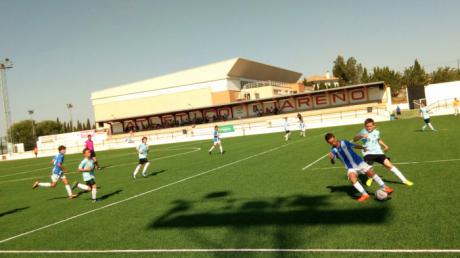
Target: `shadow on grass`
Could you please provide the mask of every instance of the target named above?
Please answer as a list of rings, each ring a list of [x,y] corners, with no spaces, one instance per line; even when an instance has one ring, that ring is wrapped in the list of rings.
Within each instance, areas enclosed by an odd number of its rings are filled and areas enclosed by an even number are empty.
[[[121,189],[119,189],[115,191],[104,195],[100,196],[98,199],[102,201],[103,200],[105,200],[109,198],[122,192],[123,190]]]
[[[159,174],[166,172],[167,171],[163,169],[161,170],[147,174],[148,175],[144,178],[147,178],[158,175]]]
[[[199,207],[194,208],[208,201],[211,201],[209,196],[225,197],[229,196],[228,192],[214,192],[206,195],[202,200],[198,201],[177,200],[172,203],[172,208],[150,224],[150,228],[188,228],[211,227],[230,227],[234,228],[250,226],[271,225],[311,225],[320,224],[324,225],[333,224],[375,224],[384,222],[387,211],[387,207],[368,208],[362,207],[336,210],[331,207],[328,201],[329,196],[312,196],[298,195],[285,197],[244,200],[222,198],[219,202],[214,202],[213,206],[220,206],[220,208],[215,208],[211,211],[204,212]],[[353,192],[347,187],[335,187],[334,191],[345,191],[350,194]]]
[[[31,207],[28,206],[26,207],[24,207],[12,209],[4,212],[0,213],[0,217],[3,217],[4,216],[13,214],[27,209]]]

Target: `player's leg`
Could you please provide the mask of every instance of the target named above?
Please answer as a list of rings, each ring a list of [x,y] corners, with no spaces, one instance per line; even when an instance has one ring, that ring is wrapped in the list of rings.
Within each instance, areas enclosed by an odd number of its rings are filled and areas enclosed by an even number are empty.
[[[52,174],[51,177],[51,182],[45,182],[35,181],[32,187],[32,189],[36,189],[37,187],[54,188],[56,187],[57,182],[59,179],[57,175]]]
[[[213,143],[213,144],[209,150],[208,153],[211,154],[216,145],[216,143]]]
[[[369,198],[369,195],[361,184],[358,179],[358,175],[356,171],[354,170],[348,170],[348,178],[349,180],[357,191],[361,193],[361,197],[358,199],[356,199],[360,202],[361,202]]]
[[[144,177],[146,177],[146,173],[147,169],[150,164],[151,163],[147,161],[144,165],[142,173],[143,178]]]
[[[66,177],[65,176],[61,176],[61,178],[60,178],[62,182],[63,182],[69,198],[72,198],[70,199],[77,197],[77,195],[73,195],[71,187]]]
[[[78,188],[87,192],[89,192],[91,189],[88,185],[84,184],[82,184],[76,181],[77,182],[74,182],[72,186],[72,190],[76,190],[74,189]]]
[[[426,129],[428,123],[426,119],[424,119],[424,124],[422,128],[422,132],[423,131]]]
[[[393,165],[389,159],[387,158],[385,158],[384,162],[383,160],[383,165],[389,170],[395,174],[403,183],[409,186],[412,186],[413,184],[411,181],[407,180],[407,179],[397,167]]]
[[[218,143],[220,152],[222,155],[224,152],[221,142]]]
[[[364,160],[368,165],[372,166],[373,162],[374,164],[375,155],[369,154],[365,156],[364,155]],[[368,177],[367,182],[366,180],[366,184],[369,188],[371,186],[373,182],[373,178],[372,177]]]
[[[369,168],[362,168],[362,169],[368,177],[374,178],[373,179],[383,190],[389,194],[391,194],[393,191],[394,190],[387,186],[386,185],[382,179],[374,172],[372,167],[367,167]]]
[[[93,202],[96,202],[97,200],[97,186],[94,180],[94,179],[90,181],[91,189],[91,195]]]
[[[139,163],[136,167],[133,173],[133,179],[136,179],[136,176],[140,170],[143,164],[142,160],[140,158]]]

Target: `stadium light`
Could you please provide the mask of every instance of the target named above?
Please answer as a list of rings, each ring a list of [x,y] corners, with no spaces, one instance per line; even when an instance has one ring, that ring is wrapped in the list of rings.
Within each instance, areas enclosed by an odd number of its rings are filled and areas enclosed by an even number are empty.
[[[13,144],[12,131],[8,136],[8,128],[9,130],[12,124],[11,113],[9,102],[9,98],[7,85],[6,74],[6,70],[9,69],[13,68],[13,65],[11,61],[7,58],[3,59],[5,60],[0,60],[0,93],[2,96],[4,113],[5,123],[5,131],[7,139],[7,140],[8,152],[11,156],[13,152]],[[8,144],[9,140],[10,144]]]
[[[71,130],[73,133],[73,119],[72,112],[73,104],[69,103],[67,104],[66,105],[66,106],[69,112],[71,126]]]
[[[34,112],[34,110],[28,110],[28,114],[30,115],[32,123],[32,133],[34,141],[36,141],[36,133],[34,120],[33,116]]]

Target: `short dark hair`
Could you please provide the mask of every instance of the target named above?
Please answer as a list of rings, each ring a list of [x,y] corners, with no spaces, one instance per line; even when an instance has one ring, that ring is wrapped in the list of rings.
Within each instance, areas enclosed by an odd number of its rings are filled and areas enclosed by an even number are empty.
[[[83,154],[88,151],[90,151],[90,149],[86,148],[84,148],[82,152]]]
[[[368,124],[369,123],[375,124],[374,120],[371,118],[367,118],[364,123],[364,125]]]
[[[143,138],[142,136],[142,142],[145,138],[147,141],[148,138],[144,136]]]
[[[61,145],[58,147],[58,151],[64,150],[67,148],[63,145]]]
[[[325,140],[328,142],[331,138],[335,137],[335,135],[331,133],[327,133],[325,136]]]

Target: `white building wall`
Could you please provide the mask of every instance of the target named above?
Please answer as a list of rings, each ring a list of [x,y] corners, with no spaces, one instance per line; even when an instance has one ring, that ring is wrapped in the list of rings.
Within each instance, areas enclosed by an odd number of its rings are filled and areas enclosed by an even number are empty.
[[[460,99],[460,81],[454,81],[452,82],[440,83],[436,84],[432,84],[425,86],[425,93],[426,101],[428,106],[436,103],[436,102],[448,100],[449,101],[456,97]]]

